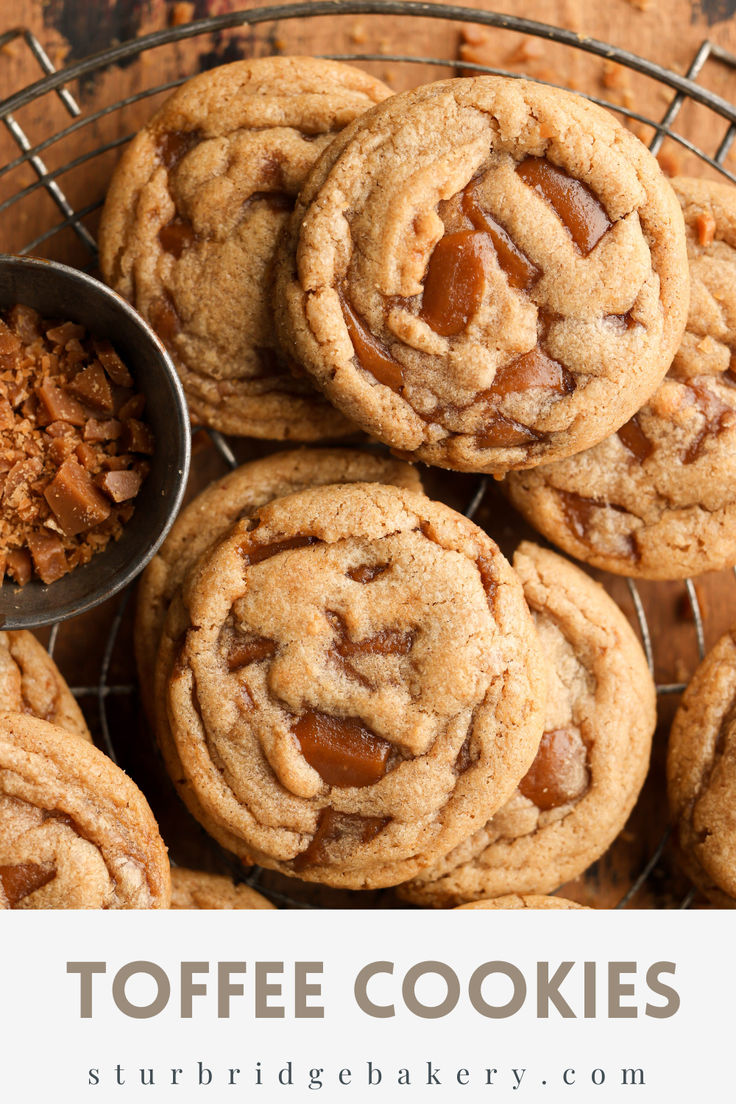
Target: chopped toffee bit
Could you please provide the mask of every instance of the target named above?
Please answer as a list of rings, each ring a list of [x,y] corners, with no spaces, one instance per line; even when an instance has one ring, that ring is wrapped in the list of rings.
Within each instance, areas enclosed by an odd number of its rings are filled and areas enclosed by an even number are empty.
[[[60,539],[56,534],[45,531],[29,533],[28,544],[34,568],[37,574],[45,584],[49,584],[67,573],[66,559],[63,546]]]
[[[481,305],[485,281],[485,271],[490,257],[495,256],[493,240],[489,234],[483,231],[465,230],[445,235],[436,245],[431,255],[425,280],[420,317],[440,336],[454,336],[463,333]]]
[[[696,220],[696,226],[699,245],[705,247],[711,245],[715,238],[716,220],[711,211],[707,211],[700,214]]]
[[[108,518],[110,511],[104,497],[96,488],[87,472],[75,460],[69,459],[62,464],[54,478],[43,493],[65,535],[74,535],[88,530]]]
[[[23,587],[34,575],[48,585],[117,539],[133,512],[133,502],[150,467],[146,458],[154,452],[154,438],[143,418],[145,398],[135,391],[133,377],[108,340],[91,337],[82,325],[67,320],[43,320],[35,310],[19,303],[0,318],[0,584],[4,576]]]
[[[293,730],[305,759],[328,785],[339,787],[362,787],[374,784],[382,778],[386,772],[392,745],[369,730],[356,718],[342,718],[308,710],[297,721]]]
[[[154,450],[154,441],[152,433],[146,424],[134,418],[129,418],[123,425],[121,437],[121,445],[125,452],[136,452],[151,455]]]
[[[92,348],[107,375],[114,384],[121,387],[132,388],[134,384],[133,378],[109,342],[105,340],[92,340]]]
[[[129,500],[135,497],[139,491],[142,480],[140,473],[132,470],[122,470],[120,471],[109,471],[96,477],[95,482],[108,496],[113,502],[118,503]]]
[[[575,244],[583,255],[588,255],[612,224],[602,204],[585,183],[572,177],[544,158],[528,157],[517,166],[518,175],[550,204],[570,234]]]

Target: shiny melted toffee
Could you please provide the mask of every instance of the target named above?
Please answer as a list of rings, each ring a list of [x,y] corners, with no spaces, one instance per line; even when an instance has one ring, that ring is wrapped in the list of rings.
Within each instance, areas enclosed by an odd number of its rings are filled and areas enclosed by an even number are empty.
[[[291,730],[305,760],[328,786],[361,788],[374,785],[406,758],[406,752],[373,732],[358,717],[341,717],[314,710],[307,710],[293,720]],[[349,676],[371,688],[371,683],[354,665],[354,660],[367,656],[410,655],[416,634],[414,630],[384,629],[362,640],[352,640],[343,618],[337,612],[327,610],[326,616],[333,630],[333,642],[328,655]],[[390,819],[342,813],[328,806],[321,811],[316,832],[308,847],[293,860],[293,869],[297,872],[330,860],[332,846],[347,839],[363,843],[369,843],[390,823]],[[269,638],[242,631],[231,617],[221,631],[220,652],[229,671],[236,672],[250,665],[272,659],[278,652],[278,643]],[[242,542],[240,553],[247,565],[258,564],[282,552],[319,543],[318,537],[299,536],[261,546],[247,539]],[[392,568],[390,563],[373,563],[350,568],[346,574],[352,581],[367,586]],[[482,584],[492,603],[496,590],[492,564],[481,557],[477,565]],[[469,736],[458,753],[455,768],[458,776],[469,769],[476,760]],[[244,687],[239,701],[245,710],[253,708],[254,702]],[[433,540],[431,526],[424,524],[420,528],[427,540]]]
[[[548,811],[581,799],[589,789],[590,777],[587,761],[587,750],[579,732],[574,729],[563,728],[545,732],[534,762],[518,788],[523,796],[534,803],[540,811]]]
[[[391,301],[411,310],[438,335],[451,338],[463,334],[481,306],[490,264],[498,264],[512,289],[529,293],[542,273],[516,244],[506,230],[484,210],[478,195],[478,177],[459,193],[439,205],[438,212],[445,225],[445,233],[435,247],[429,259],[421,296],[411,299]],[[539,312],[537,347],[507,363],[497,374],[492,387],[481,393],[473,403],[486,406],[485,430],[477,436],[480,447],[509,447],[532,444],[544,435],[501,414],[496,409],[499,398],[533,388],[547,389],[552,397],[573,393],[576,385],[574,375],[545,349],[545,339],[552,319]],[[589,187],[541,157],[528,157],[517,165],[518,176],[551,206],[568,232],[577,251],[587,256],[612,225],[601,203]],[[370,331],[342,288],[339,297],[356,362],[379,382],[400,394],[405,390],[405,370],[386,343]],[[423,416],[425,421],[444,424],[447,414],[458,410],[440,404]],[[608,324],[623,332],[635,325],[629,315],[607,317]]]
[[[697,407],[703,417],[703,424],[693,440],[681,452],[681,462],[686,465],[693,463],[703,454],[707,442],[717,436],[720,432],[736,424],[736,410],[722,400],[712,387],[710,377],[702,377],[683,381],[683,385],[689,393],[690,402]],[[654,452],[654,445],[642,428],[639,417],[636,415],[618,431],[618,437],[627,449],[641,464]],[[731,383],[726,372],[721,378],[722,382]]]
[[[28,897],[54,880],[58,872],[55,863],[51,861],[40,862],[22,861],[18,863],[0,864],[0,890],[8,908],[13,909]],[[69,827],[79,836],[86,838],[77,823],[67,814],[57,810],[43,812],[42,821],[58,821]]]
[[[57,873],[55,865],[49,862],[41,863],[24,862],[14,865],[0,865],[0,887],[10,909],[14,908],[24,899],[53,880]]]

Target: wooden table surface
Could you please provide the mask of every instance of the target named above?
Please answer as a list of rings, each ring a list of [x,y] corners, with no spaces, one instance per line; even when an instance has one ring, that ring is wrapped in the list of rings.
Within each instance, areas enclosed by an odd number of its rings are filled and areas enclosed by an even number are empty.
[[[69,85],[81,109],[81,120],[153,87],[236,58],[281,53],[376,54],[365,66],[397,90],[451,74],[451,68],[393,61],[395,53],[484,64],[520,72],[595,95],[656,120],[661,117],[672,95],[665,87],[602,58],[509,31],[425,18],[336,14],[290,21],[270,22],[192,38],[146,52],[131,61],[99,71]],[[555,24],[630,50],[684,75],[704,38],[736,53],[736,0],[611,0],[597,5],[587,0],[495,0],[495,10]],[[34,31],[56,67],[69,65],[116,42],[254,5],[238,0],[108,0],[92,6],[85,0],[15,0],[12,23]],[[587,876],[568,888],[569,895],[588,904],[614,905],[651,853],[667,824],[662,783],[667,730],[677,698],[660,696],[660,719],[649,782],[632,820],[612,850]],[[60,184],[75,209],[100,204],[120,148],[85,159],[103,143],[120,143],[148,118],[163,97],[160,93],[100,115],[42,151],[47,168],[52,171],[79,157],[81,165],[58,176]],[[148,738],[139,738],[140,720],[136,698],[122,694],[114,711],[116,748],[123,765],[145,785],[175,859],[227,870],[229,863],[191,823],[171,794]],[[654,643],[655,673],[659,683],[686,681],[698,659],[694,622],[683,583],[642,583],[639,589]],[[76,685],[94,685],[116,601],[60,630],[58,657],[63,670]],[[60,221],[59,211],[45,191],[37,189],[0,211],[3,250],[17,251]],[[702,610],[708,647],[736,620],[736,579],[728,572],[697,579],[695,588]],[[16,120],[33,144],[45,140],[73,122],[57,95],[51,93],[18,110]],[[0,98],[4,99],[40,77],[39,65],[21,37],[0,48]],[[666,847],[663,858],[633,904],[675,907],[689,891]],[[529,532],[492,487],[477,517],[508,553]],[[686,102],[674,129],[712,156],[727,125],[706,108]],[[91,255],[69,227],[45,240],[33,252],[89,268]],[[709,60],[699,82],[725,98],[736,102],[736,70],[721,61]],[[659,157],[669,174],[711,172],[700,160],[668,140]],[[194,485],[203,485],[223,469],[205,434],[196,435]],[[113,658],[111,682],[130,684],[130,616],[125,617]],[[434,491],[461,507],[474,489],[471,480],[434,473]],[[37,179],[26,163],[0,176],[0,205]],[[634,610],[626,581],[597,574],[633,620]],[[351,896],[298,890],[311,902],[365,904],[366,895]],[[6,131],[0,135],[0,166],[16,157],[19,149]],[[235,446],[241,460],[268,451],[268,445],[242,441]],[[294,884],[267,876],[271,885],[293,896]],[[98,212],[93,209],[83,222],[94,235]],[[633,122],[631,127],[646,140],[652,131]],[[94,700],[83,701],[94,725]],[[464,6],[481,10],[489,6],[470,0]],[[736,172],[736,150],[725,166]],[[383,903],[393,904],[391,893],[378,895]]]

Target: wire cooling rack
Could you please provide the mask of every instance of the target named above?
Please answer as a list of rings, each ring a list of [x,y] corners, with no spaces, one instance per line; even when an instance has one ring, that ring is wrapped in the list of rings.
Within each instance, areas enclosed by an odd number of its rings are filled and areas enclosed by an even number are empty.
[[[540,38],[611,61],[651,79],[668,91],[667,107],[659,120],[590,94],[586,98],[631,121],[654,128],[650,148],[657,153],[666,137],[736,184],[736,177],[724,164],[736,136],[736,107],[697,82],[709,60],[736,69],[736,57],[709,41],[703,41],[684,76],[611,45],[559,28],[512,16],[441,4],[407,3],[396,0],[344,0],[339,4],[321,1],[227,13],[142,36],[57,70],[36,36],[22,26],[0,35],[0,50],[17,41],[30,51],[42,72],[38,80],[0,102],[0,119],[20,151],[0,168],[0,187],[14,171],[30,167],[35,179],[0,200],[0,220],[10,219],[43,190],[57,212],[47,227],[17,250],[24,255],[42,251],[63,232],[72,231],[88,257],[88,268],[96,267],[96,241],[88,223],[103,202],[77,193],[74,201],[65,190],[64,177],[128,143],[132,133],[97,142],[102,125],[118,112],[179,86],[190,72],[163,83],[153,83],[124,98],[84,112],[68,87],[74,82],[101,75],[120,63],[142,65],[149,50],[258,24],[282,24],[323,15],[332,17],[389,15],[478,25]],[[98,738],[109,755],[129,769],[130,750],[142,728],[135,681],[130,664],[121,663],[128,677],[117,677],[116,652],[131,650],[120,638],[131,621],[130,590],[108,614],[97,681],[72,687],[77,698],[95,701],[99,718]],[[166,837],[176,860],[182,848],[180,833],[196,841],[194,851],[201,864],[228,871],[288,907],[318,907],[323,904],[362,905],[381,897],[384,904],[394,904],[390,891],[372,895],[325,891],[255,869],[247,871],[206,837],[176,803],[173,827]],[[696,895],[676,875],[668,858],[669,833],[660,795],[654,795],[661,835],[644,826],[653,842],[649,854],[631,861],[626,876],[608,869],[602,879],[620,887],[612,904],[619,909],[639,902],[642,892],[671,907],[689,908]],[[322,55],[347,62],[381,62],[411,68],[419,66],[517,77],[518,73],[463,60],[381,52]],[[687,99],[701,105],[725,121],[723,135],[713,156],[672,128]],[[36,142],[17,119],[18,113],[51,92],[58,97],[71,122]],[[448,490],[446,484],[436,492],[472,518],[481,511],[491,493],[487,479]],[[649,625],[639,587],[633,579],[626,579],[632,619],[637,626],[650,669],[655,672],[657,640]],[[247,446],[206,429],[207,447],[225,472],[249,457]],[[691,622],[699,659],[705,654],[705,624],[695,584],[689,579],[684,584],[685,615]],[[586,902],[596,904],[596,886],[601,880],[596,864],[582,882]],[[684,681],[658,683],[660,699],[682,692]],[[63,625],[55,625],[47,642],[53,655]],[[49,170],[44,156],[50,153],[61,163]],[[64,160],[65,145],[74,142],[75,156]],[[142,770],[152,770],[152,754]],[[193,854],[184,848],[186,862]]]

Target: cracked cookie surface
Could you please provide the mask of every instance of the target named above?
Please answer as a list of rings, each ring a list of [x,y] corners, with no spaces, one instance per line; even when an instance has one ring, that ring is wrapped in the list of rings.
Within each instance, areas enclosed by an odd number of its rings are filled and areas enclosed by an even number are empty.
[[[736,908],[736,638],[729,632],[711,650],[696,671],[686,690],[672,726],[668,748],[667,767],[668,794],[682,865],[693,882],[720,908]]]
[[[170,877],[167,853],[147,801],[131,780],[98,749],[58,726],[24,714],[2,713],[0,717],[0,908],[50,909],[55,908],[168,908],[170,897]]]
[[[532,909],[536,910],[557,909],[571,910],[576,909],[587,910],[587,907],[566,899],[554,896],[509,894],[493,899],[486,899],[457,906],[456,910],[497,909]]]
[[[524,542],[514,556],[514,568],[520,577],[549,666],[545,728],[537,758],[509,801],[483,828],[398,892],[415,903],[437,906],[512,893],[548,893],[584,870],[608,848],[627,820],[646,776],[656,716],[654,685],[641,648],[627,619],[601,587],[576,567],[552,552]]]
[[[469,834],[507,799],[535,756],[542,730],[545,671],[537,638],[518,580],[490,538],[461,515],[414,492],[378,484],[355,484],[311,489],[273,501],[234,529],[201,563],[169,610],[158,663],[168,685],[169,749],[163,742],[164,759],[180,768],[171,774],[184,801],[212,835],[242,858],[308,880],[349,888],[385,887],[410,877]]]
[[[49,653],[31,633],[25,630],[0,631],[0,700],[3,712],[25,713],[55,724],[92,742],[92,738],[81,711],[66,682]]]
[[[171,908],[179,910],[186,909],[209,910],[232,909],[274,909],[275,907],[268,899],[247,885],[235,883],[227,877],[174,866],[171,872],[172,889]]]
[[[105,280],[130,300],[161,337],[175,361],[194,420],[231,434],[282,439],[309,440],[344,435],[353,428],[276,352],[269,289],[274,245],[304,179],[321,152],[344,126],[390,93],[385,85],[352,66],[317,59],[277,57],[237,62],[197,75],[174,93],[130,144],[117,168],[108,193],[100,227],[100,263]]]
[[[729,184],[685,178],[671,181],[684,212],[691,279],[691,301],[686,333],[667,376],[648,403],[616,433],[584,453],[528,472],[510,474],[505,483],[512,502],[541,533],[571,554],[599,568],[626,575],[665,579],[682,578],[736,564],[736,373],[733,368],[736,345],[736,188]]]
[[[369,112],[338,137],[311,172],[279,247],[276,271],[277,321],[283,346],[301,361],[327,396],[352,420],[393,447],[438,466],[488,472],[528,467],[590,447],[632,416],[661,381],[682,337],[687,312],[688,284],[682,216],[672,191],[648,150],[606,112],[574,95],[523,81],[486,76],[441,82],[400,94]]]
[[[143,703],[152,722],[159,704],[165,714],[164,689],[157,694],[154,685],[156,656],[168,609],[189,572],[209,547],[222,538],[235,522],[250,515],[271,500],[314,485],[349,482],[382,482],[421,491],[421,482],[416,470],[406,463],[355,449],[294,449],[244,464],[211,484],[182,510],[161,548],[144,573],[138,588],[135,635],[136,658]],[[162,716],[159,723],[166,724],[166,717]]]

